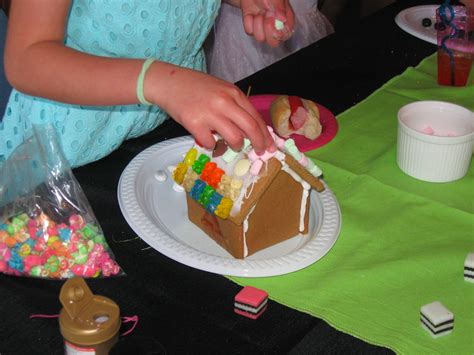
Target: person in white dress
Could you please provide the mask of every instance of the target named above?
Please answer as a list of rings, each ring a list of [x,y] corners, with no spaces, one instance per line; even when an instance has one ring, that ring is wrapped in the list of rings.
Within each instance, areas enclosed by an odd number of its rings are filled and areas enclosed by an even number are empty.
[[[250,75],[300,49],[309,45],[334,32],[334,28],[328,19],[318,10],[318,0],[289,0],[295,14],[294,34],[289,39],[277,47],[272,47],[267,44],[259,42],[253,37],[247,35],[242,25],[242,17],[239,9],[227,4],[223,4],[220,10],[212,32],[206,41],[205,50],[208,73],[212,75],[231,82],[236,82]]]

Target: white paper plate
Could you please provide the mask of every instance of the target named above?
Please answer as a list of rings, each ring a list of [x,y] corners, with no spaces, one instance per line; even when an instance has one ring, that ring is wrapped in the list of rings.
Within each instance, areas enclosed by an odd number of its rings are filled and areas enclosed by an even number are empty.
[[[328,187],[323,193],[312,192],[309,225],[310,232],[306,237],[298,236],[263,250],[243,260],[237,260],[188,220],[184,192],[178,192],[173,189],[173,182],[169,168],[181,161],[193,142],[192,137],[181,137],[159,143],[143,151],[132,160],[121,175],[118,188],[118,198],[121,210],[130,227],[148,244],[161,253],[177,261],[192,267],[210,272],[232,276],[257,277],[280,275],[296,271],[316,262],[328,252],[337,240],[341,224],[340,210],[335,197]],[[161,181],[157,176],[166,173],[166,181]]]
[[[410,34],[435,45],[437,44],[437,34],[434,26],[436,22],[436,10],[441,5],[422,5],[409,8],[402,11],[396,16],[395,21],[398,26]],[[429,18],[432,23],[430,27],[424,27],[421,21],[425,18]]]

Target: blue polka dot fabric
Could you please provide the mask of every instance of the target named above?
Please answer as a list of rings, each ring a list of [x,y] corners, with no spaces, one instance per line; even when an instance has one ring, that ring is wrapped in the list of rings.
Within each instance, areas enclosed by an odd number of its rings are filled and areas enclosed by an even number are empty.
[[[79,51],[107,57],[130,58],[155,58],[159,60],[198,70],[205,70],[205,63],[202,45],[212,26],[221,1],[211,0],[73,0],[67,26],[66,45]],[[0,165],[9,157],[13,150],[27,138],[33,124],[50,123],[55,127],[66,157],[72,168],[100,159],[115,150],[124,140],[142,135],[152,130],[162,123],[168,116],[157,106],[134,105],[98,107],[71,105],[31,96],[12,90],[3,119],[0,123]]]

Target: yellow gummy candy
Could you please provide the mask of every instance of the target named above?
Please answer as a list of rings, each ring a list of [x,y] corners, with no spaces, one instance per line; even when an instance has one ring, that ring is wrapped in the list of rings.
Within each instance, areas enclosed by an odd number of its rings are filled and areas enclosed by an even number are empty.
[[[183,181],[187,170],[187,166],[184,162],[180,162],[176,167],[173,173],[173,178],[176,182],[177,183],[181,185]]]
[[[225,197],[223,198],[222,198],[221,202],[217,207],[214,213],[219,217],[223,219],[225,219],[229,216],[233,203],[234,202],[230,199],[226,197]]]
[[[191,148],[186,154],[184,159],[184,163],[188,166],[192,166],[197,157],[198,153],[196,149],[195,148]]]

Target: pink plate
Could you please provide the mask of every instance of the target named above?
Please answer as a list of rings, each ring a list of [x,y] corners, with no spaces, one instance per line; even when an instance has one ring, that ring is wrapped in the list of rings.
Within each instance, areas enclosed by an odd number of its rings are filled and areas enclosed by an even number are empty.
[[[291,135],[291,138],[294,139],[296,145],[300,151],[305,152],[321,147],[331,141],[337,133],[338,129],[338,123],[333,113],[323,106],[317,103],[320,113],[320,120],[322,127],[322,132],[320,136],[313,140],[308,139],[302,135],[296,134]],[[270,106],[273,101],[278,95],[256,95],[248,97],[249,99],[259,112],[268,125],[272,126],[272,122],[270,116]]]

